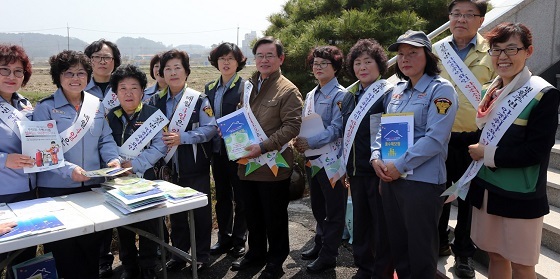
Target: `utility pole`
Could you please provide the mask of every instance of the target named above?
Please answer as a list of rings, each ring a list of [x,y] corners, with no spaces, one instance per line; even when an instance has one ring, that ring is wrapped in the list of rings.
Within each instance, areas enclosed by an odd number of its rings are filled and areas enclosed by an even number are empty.
[[[237,37],[236,45],[240,46],[239,45],[239,24],[237,27],[237,36],[236,39]]]
[[[67,25],[67,48],[68,46],[67,50],[70,50],[69,42],[70,44],[69,35],[69,29],[70,29],[68,25],[68,22]]]

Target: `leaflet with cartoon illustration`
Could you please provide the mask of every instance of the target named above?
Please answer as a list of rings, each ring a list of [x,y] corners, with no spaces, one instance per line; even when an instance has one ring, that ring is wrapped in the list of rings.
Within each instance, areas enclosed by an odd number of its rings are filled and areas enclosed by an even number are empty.
[[[411,113],[397,113],[393,114],[383,114],[381,118],[381,157],[385,163],[391,162],[404,155],[408,148],[412,146],[414,142],[414,115]],[[412,169],[406,174],[413,174]]]
[[[242,108],[231,113],[216,120],[220,129],[223,138],[226,146],[229,160],[233,161],[243,157],[248,153],[245,149],[248,146],[257,143],[255,133],[248,121],[249,121],[245,108]]]
[[[24,173],[31,173],[44,171],[61,167],[64,165],[64,158],[63,151],[60,144],[62,142],[54,120],[50,120],[48,121],[18,121],[18,126],[20,131],[22,146],[22,153],[29,156],[34,159],[34,166],[29,168],[24,168]]]

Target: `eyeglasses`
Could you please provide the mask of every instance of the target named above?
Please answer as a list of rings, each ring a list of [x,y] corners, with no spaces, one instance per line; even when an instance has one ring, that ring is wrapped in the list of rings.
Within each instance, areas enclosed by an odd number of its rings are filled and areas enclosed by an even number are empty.
[[[461,18],[462,17],[466,19],[467,20],[471,20],[475,18],[473,17],[481,17],[481,15],[473,14],[469,14],[453,13],[449,13],[449,15],[452,19],[456,20]]]
[[[76,76],[81,79],[87,77],[87,73],[85,72],[80,72],[76,73],[70,72],[64,72],[62,75],[64,78],[71,79],[75,77]]]
[[[274,58],[276,57],[278,57],[272,54],[265,54],[267,55],[260,54],[256,54],[255,56],[256,60],[262,60],[266,58],[266,60],[269,60]]]
[[[225,63],[223,62],[231,63],[232,61],[236,61],[236,59],[231,57],[219,57],[218,60],[220,62]]]
[[[333,63],[322,61],[324,62],[318,63],[312,63],[312,68],[315,68],[324,69],[330,64],[331,64]]]
[[[91,59],[93,62],[97,62],[97,63],[102,61],[107,63],[113,61],[114,59],[114,57],[106,56],[97,56],[95,55],[91,57]]]
[[[12,73],[13,73],[15,77],[20,78],[24,77],[25,70],[21,69],[16,69],[12,71],[12,70],[8,68],[2,68],[4,67],[0,68],[0,75],[4,76],[8,76]]]
[[[494,48],[488,50],[488,54],[491,56],[500,56],[503,51],[507,56],[513,56],[517,54],[520,50],[524,50],[526,48],[522,47],[520,48],[514,47],[507,47],[509,48],[501,49]]]

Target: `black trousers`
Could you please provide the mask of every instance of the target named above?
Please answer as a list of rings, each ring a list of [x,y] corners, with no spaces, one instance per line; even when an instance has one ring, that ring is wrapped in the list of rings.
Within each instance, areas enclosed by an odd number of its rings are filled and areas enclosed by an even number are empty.
[[[438,237],[437,228],[444,199],[441,195],[445,188],[444,184],[439,185],[422,182],[399,179],[389,183],[381,182],[383,206],[386,219],[386,227],[395,268],[399,279],[408,279],[415,278],[422,279],[435,277],[437,270],[438,248]]]
[[[195,235],[196,239],[196,253],[197,261],[203,263],[209,263],[209,258],[212,227],[212,219],[210,191],[210,178],[209,174],[205,174],[186,178],[180,177],[176,183],[181,186],[191,188],[208,195],[209,201],[208,205],[194,210]],[[190,237],[190,229],[188,221],[188,215],[186,211],[170,215],[171,227],[171,232],[170,237],[173,246],[181,250],[186,252],[191,248]],[[185,261],[173,254],[172,258],[178,261]]]
[[[476,251],[476,248],[470,237],[472,206],[467,202],[457,198],[458,204],[458,208],[457,223],[454,232],[455,238],[451,247],[455,256],[466,257],[472,257]],[[456,143],[450,143],[448,150],[448,157],[446,161],[447,175],[447,187],[451,187],[452,183],[458,181],[468,167],[472,160],[468,153],[468,144],[463,146]],[[448,223],[450,215],[451,203],[444,204],[438,227],[439,235],[439,243],[440,247],[449,244],[448,233]]]
[[[59,278],[63,278],[98,279],[98,273],[99,245],[99,237],[98,233],[94,233],[44,244],[45,253],[52,252],[54,257]],[[48,197],[53,197],[89,191],[94,187],[100,186],[98,185],[75,188],[39,188],[39,198]]]
[[[356,275],[359,278],[393,278],[393,266],[386,234],[383,230],[382,223],[384,223],[383,212],[383,208],[379,191],[379,178],[376,176],[354,176],[350,178],[350,184],[353,208],[353,247],[354,263],[358,269]]]
[[[266,258],[267,265],[274,265],[280,268],[289,254],[289,240],[288,217],[287,209],[289,201],[289,189],[290,179],[279,181],[242,181],[243,195],[245,199],[247,223],[249,233],[248,242],[249,249],[245,257],[251,259],[259,259]]]
[[[213,177],[215,182],[216,200],[215,209],[218,226],[218,242],[225,245],[230,244],[236,246],[245,246],[247,231],[244,202],[242,197],[239,178],[237,174],[238,167],[237,163],[228,159],[224,146],[221,153],[214,153],[212,163]]]
[[[111,251],[111,247],[113,236],[113,229],[110,229],[98,232],[97,232],[99,239],[100,246],[99,247],[99,266],[108,265],[112,265],[114,260],[114,256]]]
[[[315,246],[321,248],[319,257],[329,261],[335,261],[338,255],[338,249],[342,240],[342,236],[345,224],[345,217],[347,202],[347,190],[342,184],[340,180],[337,181],[334,187],[332,187],[325,171],[323,167],[315,176],[311,178],[311,168],[306,168],[307,175],[310,188],[310,198],[312,211],[317,223],[316,228],[316,233],[314,238]]]
[[[12,266],[33,258],[36,256],[36,252],[37,246],[31,246],[33,247],[24,248],[22,252],[12,260],[12,261],[6,268],[7,272],[6,273],[6,279],[16,278],[13,273]],[[26,200],[36,199],[36,191],[35,190],[21,193],[4,195],[0,195],[0,203],[11,203],[18,202]],[[4,260],[10,256],[12,252],[8,252],[0,254],[0,261]]]
[[[157,250],[158,244],[142,236],[139,236],[139,249],[136,248],[136,234],[130,230],[120,227],[117,230],[119,238],[119,257],[125,269],[134,269],[139,267],[144,268],[155,268],[157,259]],[[132,224],[130,226],[143,230],[156,236],[159,234],[158,225],[158,219],[151,219]]]

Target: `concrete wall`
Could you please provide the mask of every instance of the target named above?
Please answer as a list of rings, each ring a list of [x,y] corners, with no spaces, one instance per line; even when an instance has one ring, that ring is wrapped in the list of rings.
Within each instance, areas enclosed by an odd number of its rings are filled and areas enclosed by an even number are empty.
[[[482,34],[502,22],[520,22],[528,26],[533,31],[533,42],[535,51],[532,57],[528,60],[527,64],[530,70],[535,74],[540,74],[559,61],[560,61],[560,1],[556,0],[513,0],[496,6],[496,12],[494,16],[489,14],[495,10],[488,13],[485,24],[481,29]]]

